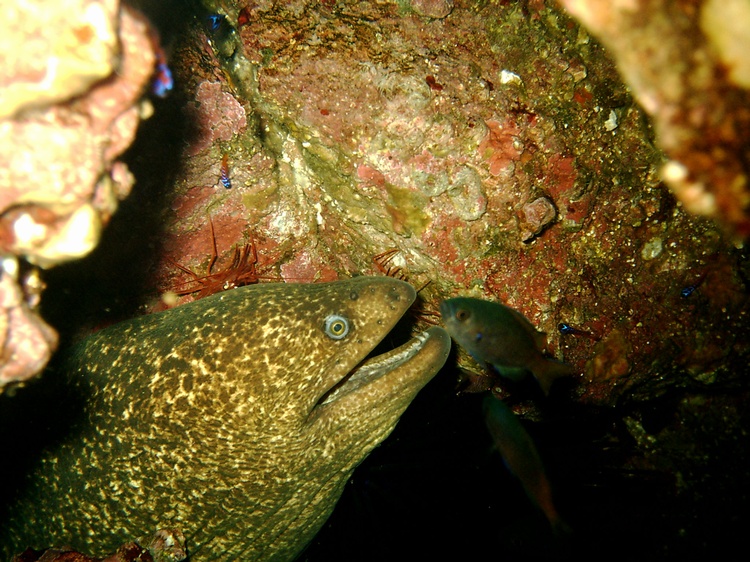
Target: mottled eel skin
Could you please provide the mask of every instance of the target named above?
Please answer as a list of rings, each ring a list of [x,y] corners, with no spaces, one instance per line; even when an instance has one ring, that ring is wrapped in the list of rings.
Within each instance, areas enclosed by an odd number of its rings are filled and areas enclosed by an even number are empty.
[[[446,361],[451,341],[442,328],[431,328],[392,351],[362,362],[398,321],[416,297],[412,286],[388,277],[362,278],[323,284],[263,284],[228,291],[162,313],[138,318],[100,331],[82,342],[71,356],[46,377],[65,372],[69,394],[56,396],[60,405],[81,404],[77,417],[55,446],[44,451],[35,462],[21,496],[12,503],[0,525],[3,560],[29,546],[71,545],[85,551],[114,550],[118,545],[161,528],[178,528],[186,534],[192,561],[235,560],[290,560],[303,549],[327,519],[355,467],[391,432],[409,403]]]

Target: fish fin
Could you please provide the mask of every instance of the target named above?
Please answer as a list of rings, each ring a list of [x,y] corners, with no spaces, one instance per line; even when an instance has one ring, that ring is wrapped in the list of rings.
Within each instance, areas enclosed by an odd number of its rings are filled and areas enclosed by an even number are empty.
[[[546,347],[547,343],[547,334],[538,330],[534,329],[533,333],[531,334],[534,340],[536,346],[538,350],[542,350]]]
[[[559,539],[566,538],[572,534],[572,529],[561,517],[557,511],[553,502],[551,484],[544,473],[537,481],[524,485],[528,496],[537,506],[542,512],[548,521],[554,536]]]
[[[573,534],[573,530],[558,514],[557,517],[553,519],[548,519],[550,523],[554,536],[559,539],[564,539],[569,537]]]
[[[546,397],[549,393],[550,389],[552,385],[557,378],[569,376],[575,374],[575,369],[570,364],[540,356],[540,361],[535,365],[532,371]]]
[[[517,383],[523,380],[528,374],[529,370],[523,367],[515,367],[492,364],[492,368],[501,376],[505,378],[513,381]]]

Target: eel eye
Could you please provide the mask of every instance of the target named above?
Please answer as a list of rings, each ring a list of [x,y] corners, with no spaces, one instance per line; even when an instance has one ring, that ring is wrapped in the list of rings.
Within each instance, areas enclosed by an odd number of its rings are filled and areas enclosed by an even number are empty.
[[[461,309],[457,311],[455,317],[456,315],[457,320],[462,321],[462,322],[468,319],[470,315],[470,314],[467,310]]]
[[[325,319],[325,334],[332,339],[337,340],[343,339],[349,332],[350,328],[348,319],[340,315],[332,314]]]

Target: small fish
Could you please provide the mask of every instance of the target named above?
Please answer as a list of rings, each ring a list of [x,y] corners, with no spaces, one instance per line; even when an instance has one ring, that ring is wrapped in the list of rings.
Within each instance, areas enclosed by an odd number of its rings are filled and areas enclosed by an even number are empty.
[[[565,323],[559,323],[558,328],[560,334],[565,335],[572,335],[585,337],[590,339],[594,341],[599,341],[600,337],[599,339],[594,333],[588,331],[575,328],[569,324]]]
[[[147,25],[148,35],[155,57],[155,66],[151,81],[150,88],[151,93],[161,98],[165,98],[172,90],[174,86],[174,81],[172,73],[167,63],[167,58],[158,33],[152,25]]]
[[[560,323],[558,326],[560,333],[564,335],[576,334],[580,331],[565,323]]]
[[[690,297],[697,288],[697,286],[696,285],[692,285],[682,289],[680,293],[682,298],[686,298]]]
[[[690,285],[683,288],[680,292],[681,298],[688,298],[702,285],[706,278],[708,272],[703,272],[695,282]]]
[[[158,97],[165,98],[172,90],[174,86],[174,81],[172,73],[167,63],[167,58],[163,48],[161,46],[158,36],[155,31],[151,33],[151,40],[154,50],[156,61],[155,69],[151,83],[151,92]]]
[[[553,503],[550,483],[547,477],[539,454],[531,437],[518,419],[504,402],[489,394],[483,401],[483,417],[496,447],[502,456],[506,467],[521,483],[528,496],[541,510],[548,520],[555,534],[559,536],[568,534],[570,530],[566,523],[561,519]]]
[[[486,367],[492,366],[500,375],[515,380],[521,380],[529,371],[534,375],[545,395],[549,393],[550,387],[556,378],[573,374],[574,370],[570,365],[544,356],[540,350],[545,345],[545,334],[537,331],[529,321],[517,311],[501,304],[475,298],[459,297],[444,301],[440,307],[443,320],[448,331],[455,341],[470,353],[475,360]]]
[[[212,14],[208,16],[207,15],[206,20],[209,30],[213,31],[217,31],[225,20],[226,16],[222,14]]]
[[[232,186],[229,176],[228,154],[224,153],[222,157],[220,172],[220,181],[226,189],[230,189]]]

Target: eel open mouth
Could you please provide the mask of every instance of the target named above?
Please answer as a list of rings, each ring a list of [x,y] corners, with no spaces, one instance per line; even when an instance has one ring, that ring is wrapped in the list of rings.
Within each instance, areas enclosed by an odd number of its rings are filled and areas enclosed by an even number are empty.
[[[407,342],[387,352],[367,358],[360,363],[344,378],[321,397],[316,407],[324,406],[340,399],[384,376],[402,368],[412,368],[415,377],[427,377],[428,381],[443,365],[447,357],[450,346],[450,338],[444,329],[437,327],[432,327],[427,330],[419,333],[414,336]]]

